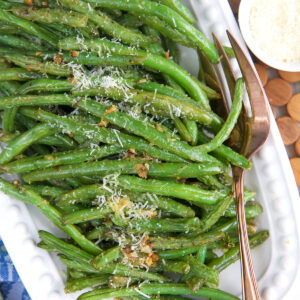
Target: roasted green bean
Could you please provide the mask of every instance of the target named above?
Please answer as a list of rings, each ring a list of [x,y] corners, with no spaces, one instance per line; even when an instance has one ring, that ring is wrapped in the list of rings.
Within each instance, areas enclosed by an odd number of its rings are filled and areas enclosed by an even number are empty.
[[[0,163],[0,172],[5,176],[17,178],[10,182],[0,178],[0,191],[23,202],[37,207],[52,223],[66,234],[63,239],[53,235],[52,227],[46,227],[50,232],[40,230],[37,246],[47,251],[56,253],[66,268],[65,293],[81,292],[77,299],[102,299],[115,298],[127,300],[154,299],[182,299],[198,297],[225,300],[238,299],[218,289],[220,271],[238,259],[239,255],[236,214],[230,168],[235,165],[250,170],[252,162],[224,144],[238,130],[235,126],[241,111],[244,83],[242,78],[237,80],[231,109],[226,120],[218,108],[221,92],[212,63],[220,62],[217,50],[209,39],[193,25],[196,20],[187,7],[178,0],[0,0],[0,116],[2,125]],[[257,232],[254,218],[263,212],[262,205],[252,201],[256,193],[245,188],[247,226],[251,248],[267,240],[268,231]],[[198,50],[199,64],[199,80],[181,66],[181,49],[176,43]],[[225,253],[219,257],[215,254],[216,249]],[[223,47],[232,58],[232,49]]]

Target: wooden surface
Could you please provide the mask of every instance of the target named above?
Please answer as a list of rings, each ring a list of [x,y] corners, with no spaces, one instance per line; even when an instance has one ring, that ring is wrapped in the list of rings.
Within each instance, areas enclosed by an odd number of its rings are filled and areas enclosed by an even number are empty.
[[[287,105],[287,111],[291,118],[299,122],[300,122],[300,93],[299,93],[297,94],[296,94],[292,97]]]
[[[282,71],[278,71],[281,78],[291,83],[296,83],[300,81],[300,72],[290,72]]]
[[[267,83],[265,87],[265,91],[271,105],[279,107],[287,104],[291,98],[292,96],[292,89],[289,83],[286,81],[280,78],[274,78]]]
[[[285,145],[290,145],[294,144],[298,140],[300,133],[300,128],[298,124],[298,122],[287,116],[283,116],[285,117],[281,117],[276,120],[281,136]]]

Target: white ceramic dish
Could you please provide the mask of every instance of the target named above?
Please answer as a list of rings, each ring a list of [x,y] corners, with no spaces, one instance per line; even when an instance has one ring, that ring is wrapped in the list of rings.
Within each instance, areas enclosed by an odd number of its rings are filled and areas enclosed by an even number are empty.
[[[242,33],[244,39],[251,50],[256,56],[258,58],[263,62],[271,67],[276,69],[285,71],[296,72],[300,71],[300,62],[282,62],[275,59],[269,56],[260,48],[259,48],[250,31],[249,25],[250,11],[252,5],[253,0],[242,0],[239,7],[239,21],[240,29]]]
[[[257,191],[257,200],[261,202],[265,209],[257,224],[260,229],[269,229],[271,238],[262,246],[253,251],[254,265],[259,282],[259,286],[264,299],[277,300],[281,299],[290,300],[300,299],[299,277],[299,234],[300,206],[298,194],[293,175],[284,146],[274,120],[272,118],[271,134],[264,148],[253,158],[254,168],[247,176],[247,185]],[[23,282],[33,300],[57,300],[76,299],[76,294],[64,295],[63,286],[64,275],[62,266],[58,259],[45,251],[35,247],[38,237],[37,230],[42,229],[61,235],[62,233],[56,228],[34,207],[26,205],[1,193],[0,198],[0,234]],[[198,20],[198,24],[206,35],[210,36],[213,31],[224,44],[229,44],[224,30],[229,29],[242,42],[240,33],[227,1],[223,0],[192,0],[187,3],[192,7]],[[237,263],[221,273],[220,288],[240,296],[240,279],[239,264]],[[195,52],[184,49],[182,56],[183,63],[194,73],[196,72]],[[239,72],[236,65],[235,70]]]

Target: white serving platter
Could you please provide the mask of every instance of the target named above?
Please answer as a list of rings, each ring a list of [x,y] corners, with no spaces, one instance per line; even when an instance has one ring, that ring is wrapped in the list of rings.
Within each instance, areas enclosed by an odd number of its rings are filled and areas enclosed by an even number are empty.
[[[257,191],[257,199],[264,207],[264,212],[257,220],[258,230],[268,229],[270,233],[270,238],[265,244],[252,251],[255,269],[259,283],[259,287],[264,299],[269,300],[293,300],[300,299],[300,276],[299,267],[300,255],[299,251],[300,213],[300,206],[298,192],[286,152],[274,120],[272,116],[270,135],[264,147],[253,159],[254,166],[252,171],[247,173],[247,186]],[[58,235],[63,234],[43,216],[38,209],[24,204],[0,192],[0,235],[32,300],[67,300],[76,299],[77,294],[65,295],[63,290],[65,278],[62,265],[56,257],[34,246],[39,240],[37,231],[43,229]],[[227,0],[191,0],[186,3],[192,8],[197,18],[197,24],[207,36],[211,37],[213,31],[225,45],[229,45],[225,32],[228,28],[245,47],[237,25]],[[220,288],[240,297],[241,290],[239,264],[238,262],[220,274]],[[193,73],[197,73],[197,66],[195,52],[185,49],[182,53],[182,63]],[[236,73],[240,71],[234,66]]]

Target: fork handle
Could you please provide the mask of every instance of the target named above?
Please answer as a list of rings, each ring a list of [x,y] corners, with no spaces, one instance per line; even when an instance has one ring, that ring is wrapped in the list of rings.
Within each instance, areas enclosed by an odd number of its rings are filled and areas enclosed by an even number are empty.
[[[240,254],[241,263],[242,285],[243,300],[261,300],[259,293],[256,279],[253,267],[249,244],[247,228],[244,205],[244,169],[238,167],[234,167],[233,170],[234,186],[235,196],[236,210],[238,229],[239,236]]]

